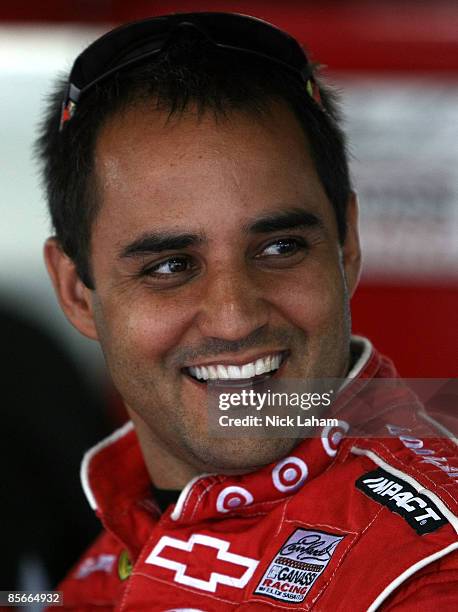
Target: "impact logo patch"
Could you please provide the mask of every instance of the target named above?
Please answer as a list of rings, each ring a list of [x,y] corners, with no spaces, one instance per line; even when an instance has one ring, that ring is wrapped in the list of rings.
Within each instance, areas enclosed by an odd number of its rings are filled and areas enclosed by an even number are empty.
[[[356,487],[372,499],[385,506],[405,519],[410,526],[420,535],[431,533],[447,523],[446,519],[433,502],[427,496],[420,494],[412,485],[380,468],[363,475],[356,482]]]
[[[294,603],[303,601],[317,579],[323,572],[329,563],[338,545],[344,536],[339,536],[316,530],[307,530],[299,528],[291,535],[275,556],[255,589],[254,594],[262,595],[277,600]]]

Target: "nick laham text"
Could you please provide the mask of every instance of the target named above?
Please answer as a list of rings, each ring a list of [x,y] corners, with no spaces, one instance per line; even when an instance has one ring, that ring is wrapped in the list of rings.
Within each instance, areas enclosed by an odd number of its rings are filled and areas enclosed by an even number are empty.
[[[318,418],[314,416],[306,418],[302,415],[287,416],[271,415],[265,415],[261,416],[255,415],[247,415],[241,418],[231,417],[227,414],[219,416],[219,425],[222,427],[272,427],[276,428],[283,427],[338,427],[339,423],[337,419],[329,418]]]

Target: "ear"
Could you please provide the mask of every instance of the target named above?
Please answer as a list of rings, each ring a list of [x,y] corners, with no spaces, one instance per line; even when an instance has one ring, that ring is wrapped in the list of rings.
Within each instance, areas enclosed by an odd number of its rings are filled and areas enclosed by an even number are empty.
[[[82,334],[97,341],[98,338],[93,316],[92,291],[86,287],[79,277],[74,262],[65,254],[56,238],[52,237],[46,241],[44,248],[44,257],[47,269],[50,276],[61,307],[70,323]]]
[[[361,255],[358,224],[358,205],[357,194],[352,191],[348,201],[346,217],[347,227],[345,241],[342,250],[342,254],[344,270],[349,297],[352,296],[358,284],[361,270]]]

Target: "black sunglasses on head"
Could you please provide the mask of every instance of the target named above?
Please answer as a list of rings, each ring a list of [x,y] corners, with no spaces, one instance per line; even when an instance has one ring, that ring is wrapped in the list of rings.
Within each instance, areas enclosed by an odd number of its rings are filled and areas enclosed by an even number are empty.
[[[313,77],[313,67],[310,63],[305,52],[295,39],[278,28],[260,19],[239,14],[207,12],[174,14],[146,19],[121,26],[109,32],[94,42],[79,55],[73,64],[65,97],[62,107],[60,129],[73,117],[77,104],[83,95],[104,79],[125,68],[160,53],[177,31],[183,28],[192,28],[213,43],[216,47],[248,53],[275,63],[292,72],[304,83],[309,94],[321,108],[320,93]]]

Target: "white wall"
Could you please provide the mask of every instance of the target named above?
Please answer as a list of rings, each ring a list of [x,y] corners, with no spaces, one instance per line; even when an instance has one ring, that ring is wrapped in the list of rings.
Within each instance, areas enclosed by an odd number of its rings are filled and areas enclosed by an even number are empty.
[[[10,303],[20,313],[37,320],[53,333],[63,337],[75,356],[91,363],[92,367],[83,369],[97,377],[102,366],[100,351],[96,344],[82,337],[68,324],[57,305],[44,265],[42,255],[43,242],[50,233],[50,225],[40,187],[37,166],[32,157],[32,149],[45,99],[50,90],[54,76],[60,71],[68,71],[74,58],[88,43],[101,34],[103,30],[74,27],[33,27],[1,26],[0,31],[0,190],[0,298]]]

